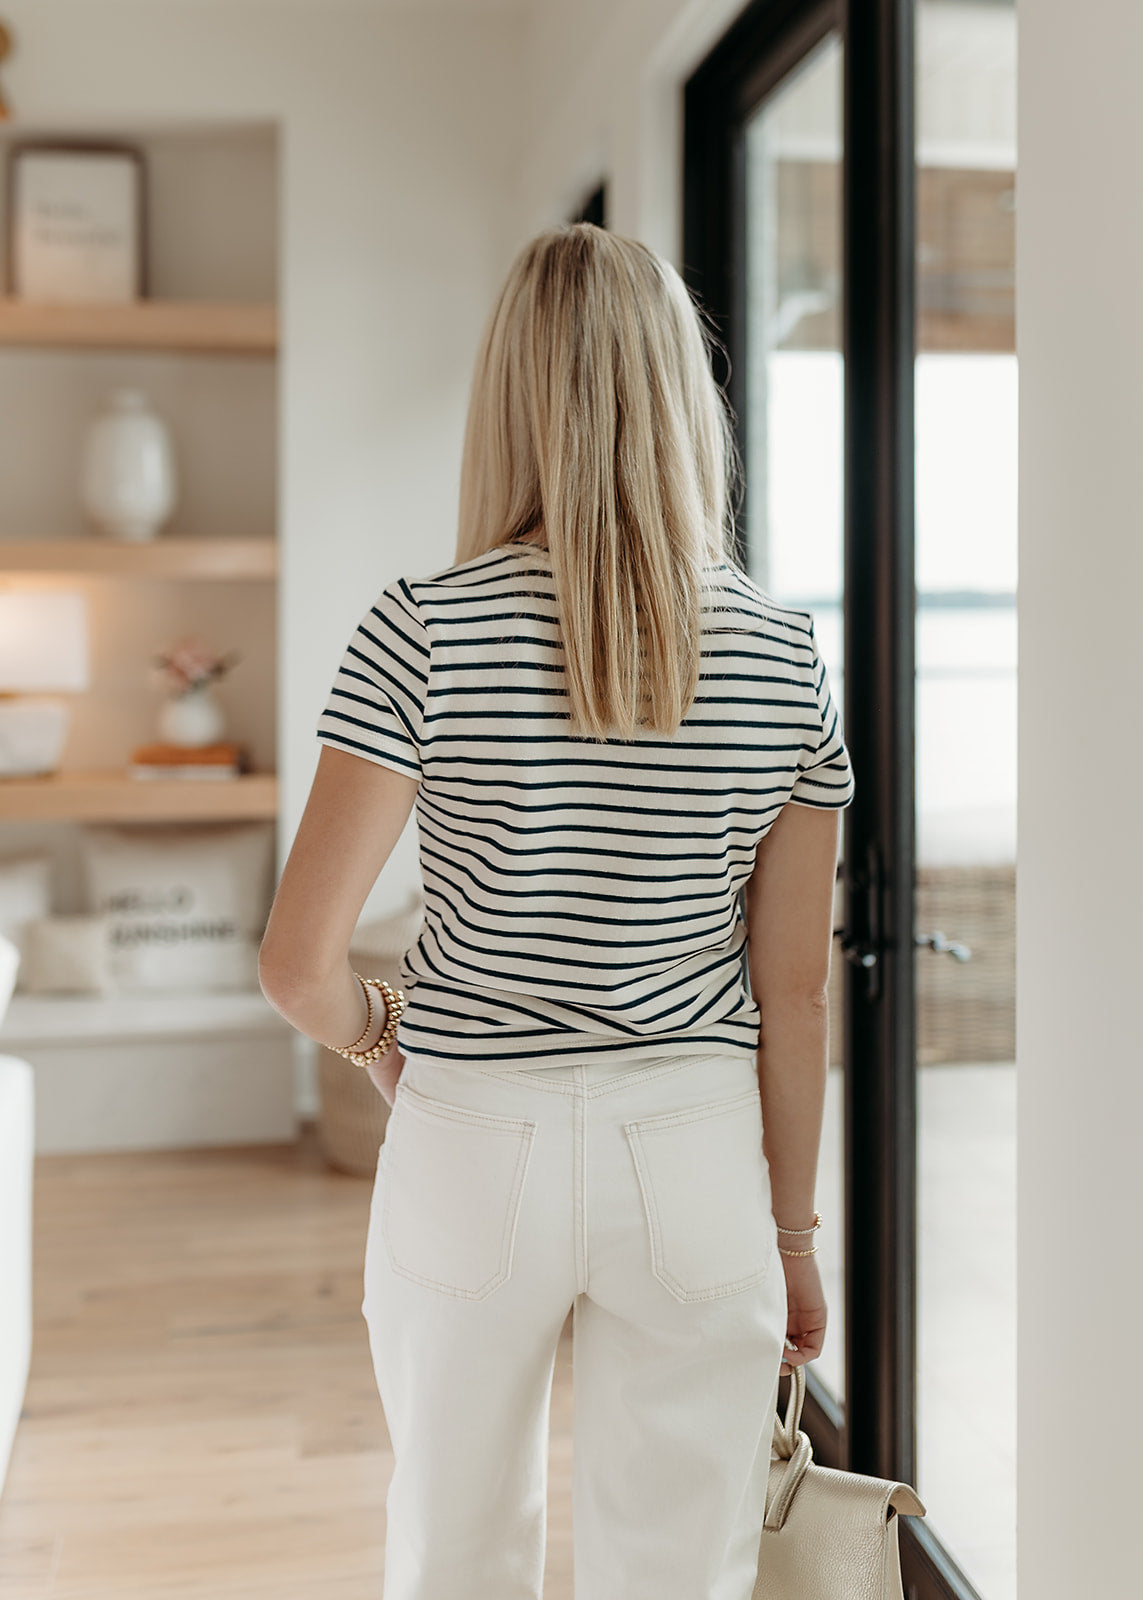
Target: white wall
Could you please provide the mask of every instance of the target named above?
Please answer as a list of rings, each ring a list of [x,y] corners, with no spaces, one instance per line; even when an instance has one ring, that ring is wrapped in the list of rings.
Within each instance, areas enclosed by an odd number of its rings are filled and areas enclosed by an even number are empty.
[[[1138,1529],[1143,1396],[1136,1372],[1143,1303],[1139,1271],[1143,1209],[1143,1052],[1138,996],[1143,960],[1143,868],[1140,842],[1143,543],[1140,538],[1139,420],[1143,417],[1143,216],[1137,200],[1143,117],[1137,70],[1143,51],[1143,11],[1134,0],[1020,0],[1017,348],[1021,367],[1020,714],[1017,998],[1019,1281],[1018,1555],[1021,1596],[1034,1600],[1140,1593]]]
[[[609,180],[609,227],[636,236],[681,266],[682,190],[682,87],[688,75],[744,7],[745,0],[586,0],[572,6],[561,0],[536,0],[534,22],[529,34],[524,80],[528,90],[522,115],[530,130],[520,181],[520,239],[568,213],[603,175]]]

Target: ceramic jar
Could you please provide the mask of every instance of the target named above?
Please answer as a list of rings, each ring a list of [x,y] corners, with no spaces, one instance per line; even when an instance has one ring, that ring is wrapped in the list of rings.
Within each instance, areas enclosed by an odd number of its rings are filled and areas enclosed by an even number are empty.
[[[112,537],[140,543],[153,538],[174,508],[177,496],[177,480],[171,438],[164,420],[151,408],[144,392],[130,387],[113,390],[90,424],[84,442],[81,472],[81,497],[85,510],[100,529]]]
[[[225,728],[225,715],[221,706],[214,697],[210,684],[203,684],[165,701],[160,708],[158,719],[158,731],[160,739],[168,743],[185,747],[196,747],[211,744],[221,739]]]

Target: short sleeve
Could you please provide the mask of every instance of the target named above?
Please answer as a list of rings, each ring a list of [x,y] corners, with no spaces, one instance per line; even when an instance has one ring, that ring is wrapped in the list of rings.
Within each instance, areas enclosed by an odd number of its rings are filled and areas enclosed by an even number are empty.
[[[347,645],[316,729],[319,741],[418,779],[421,774],[421,746],[430,657],[428,636],[416,602],[405,579],[396,580],[386,588],[362,618]]]
[[[811,672],[820,726],[820,737],[816,747],[802,756],[790,799],[797,803],[822,808],[841,808],[849,804],[854,795],[854,778],[848,749],[844,741],[841,718],[833,699],[828,677],[811,618],[809,632],[809,641],[812,652]]]

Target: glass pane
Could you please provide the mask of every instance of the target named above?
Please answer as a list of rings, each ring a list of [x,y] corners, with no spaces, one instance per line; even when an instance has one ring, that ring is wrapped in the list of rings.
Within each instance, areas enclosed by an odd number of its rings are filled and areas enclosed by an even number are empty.
[[[920,0],[916,10],[918,289],[916,388],[917,933],[962,948],[917,950],[918,1198],[918,1489],[934,1532],[986,1600],[1015,1600],[1015,1216],[1014,915],[1016,761],[1017,395],[1014,325],[1015,17],[1012,3]]]
[[[748,572],[777,601],[812,611],[834,695],[844,720],[842,601],[843,575],[843,393],[841,344],[842,272],[842,46],[831,34],[759,106],[745,129],[746,205],[746,535]],[[815,1374],[841,1398],[844,1378],[843,1263],[844,1138],[841,1033],[842,1003],[841,962],[835,952],[831,980],[831,1057],[816,1200],[824,1221],[816,1242],[830,1317],[822,1355],[814,1364]],[[841,883],[835,888],[835,927],[842,921]]]

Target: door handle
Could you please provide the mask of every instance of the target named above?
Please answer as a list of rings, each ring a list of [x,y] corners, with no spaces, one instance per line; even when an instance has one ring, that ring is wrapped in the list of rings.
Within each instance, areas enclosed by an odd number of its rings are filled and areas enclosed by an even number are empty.
[[[882,875],[880,855],[876,842],[871,840],[866,848],[864,865],[859,871],[855,886],[858,890],[857,905],[862,908],[864,928],[861,932],[851,932],[843,927],[833,928],[833,937],[841,939],[840,948],[845,959],[863,971],[865,975],[866,998],[878,1000],[882,994],[881,953],[884,947],[882,932]]]
[[[854,964],[866,968],[874,967],[879,959],[877,950],[866,941],[846,936],[846,931],[843,927],[833,928],[833,936],[842,938],[840,948],[845,958]]]
[[[915,934],[915,944],[919,947],[931,947],[935,952],[948,953],[961,963],[971,959],[972,953],[971,948],[961,942],[948,940],[939,930],[930,934],[920,933]]]
[[[861,967],[871,967],[878,961],[878,952],[866,941],[847,937],[845,927],[837,927],[832,930],[834,937],[843,940],[840,947],[846,959]],[[935,952],[951,954],[957,961],[966,962],[972,958],[971,948],[961,942],[948,940],[940,931],[929,934],[915,933],[915,946],[920,947],[931,947]]]

